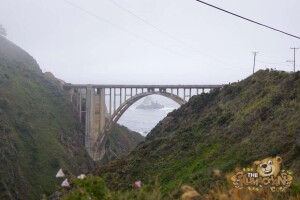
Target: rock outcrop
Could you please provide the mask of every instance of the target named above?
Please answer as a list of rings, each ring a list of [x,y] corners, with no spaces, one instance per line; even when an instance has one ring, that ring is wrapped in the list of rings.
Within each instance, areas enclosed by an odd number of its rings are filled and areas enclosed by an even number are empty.
[[[164,106],[160,104],[151,97],[149,96],[147,97],[145,97],[143,103],[136,107],[136,109],[144,109],[148,110],[155,109],[160,109],[164,108]]]

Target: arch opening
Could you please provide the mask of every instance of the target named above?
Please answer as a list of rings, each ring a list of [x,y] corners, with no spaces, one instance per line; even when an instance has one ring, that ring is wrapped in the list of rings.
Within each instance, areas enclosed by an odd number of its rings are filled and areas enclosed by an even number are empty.
[[[155,91],[157,92],[147,92],[136,95],[133,97],[127,100],[113,113],[111,117],[108,121],[106,125],[106,129],[105,130],[106,134],[109,134],[113,127],[128,109],[135,103],[145,97],[153,95],[157,95],[165,97],[172,100],[178,104],[181,105],[185,104],[186,102],[185,100],[178,96],[170,93],[165,92],[161,92]]]
[[[176,95],[167,92],[153,91],[151,92],[147,92],[138,94],[128,99],[122,104],[115,111],[110,118],[106,119],[108,120],[103,131],[99,136],[96,141],[93,148],[94,150],[94,155],[98,155],[98,156],[95,157],[99,157],[98,152],[99,153],[102,152],[102,155],[104,151],[100,151],[104,149],[108,134],[109,134],[114,126],[129,107],[131,107],[134,103],[143,98],[152,95],[158,95],[166,97],[174,101],[180,105],[182,105],[186,103],[186,101],[180,97]]]

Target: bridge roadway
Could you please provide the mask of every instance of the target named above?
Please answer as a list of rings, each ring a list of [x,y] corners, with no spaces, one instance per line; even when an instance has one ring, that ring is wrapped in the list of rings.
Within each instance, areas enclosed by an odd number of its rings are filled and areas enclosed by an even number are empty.
[[[81,123],[85,123],[85,147],[90,156],[95,160],[101,160],[105,153],[105,145],[107,137],[113,127],[128,108],[137,101],[144,97],[155,94],[164,96],[173,100],[181,105],[185,104],[193,95],[197,95],[201,93],[208,92],[213,89],[221,88],[225,85],[127,85],[83,84],[67,84],[64,85],[65,93],[76,106],[76,109]]]
[[[183,88],[187,89],[194,88],[202,89],[203,87],[204,89],[211,88],[219,88],[223,86],[224,85],[179,85],[181,84],[177,85],[125,85],[111,84],[113,85],[107,84],[74,84],[66,83],[64,86],[64,88],[85,88],[89,87],[96,88],[168,88],[172,89],[171,88],[175,89],[180,88],[180,89]]]

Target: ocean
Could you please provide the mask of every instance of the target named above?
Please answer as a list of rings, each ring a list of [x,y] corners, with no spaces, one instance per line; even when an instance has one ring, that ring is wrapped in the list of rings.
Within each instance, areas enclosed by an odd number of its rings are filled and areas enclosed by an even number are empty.
[[[156,95],[151,95],[151,97],[159,103],[165,106],[164,107],[163,109],[154,110],[150,110],[136,109],[136,107],[142,103],[144,99],[144,98],[140,100],[135,103],[130,107],[128,109],[122,116],[119,120],[118,123],[124,126],[125,126],[131,130],[138,132],[144,136],[145,136],[155,127],[157,123],[167,116],[167,114],[175,109],[177,109],[180,105],[168,98],[162,96]]]

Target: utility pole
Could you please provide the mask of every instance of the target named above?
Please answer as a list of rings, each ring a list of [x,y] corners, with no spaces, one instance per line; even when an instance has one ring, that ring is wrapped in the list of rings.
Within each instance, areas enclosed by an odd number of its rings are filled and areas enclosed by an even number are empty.
[[[296,70],[295,69],[296,63],[296,59],[295,54],[297,49],[300,49],[295,47],[294,47],[290,49],[294,50],[294,61],[293,59],[294,66],[294,73]]]
[[[258,52],[253,52],[254,58],[253,70],[253,74],[254,74],[256,61],[256,56]]]

